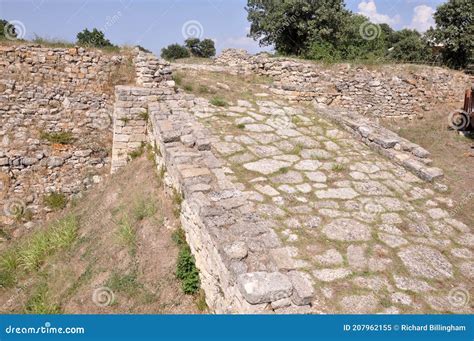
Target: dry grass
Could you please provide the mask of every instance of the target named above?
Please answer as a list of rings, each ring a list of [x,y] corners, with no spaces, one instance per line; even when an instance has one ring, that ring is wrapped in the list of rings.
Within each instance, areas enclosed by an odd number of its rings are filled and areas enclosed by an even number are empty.
[[[235,103],[236,100],[241,99],[253,100],[255,98],[254,94],[260,92],[266,92],[261,86],[268,86],[271,82],[270,78],[253,75],[232,75],[225,73],[207,71],[181,70],[174,73],[174,79],[178,87],[186,91],[211,100],[219,99],[219,104],[228,103]]]
[[[450,187],[450,196],[455,202],[455,207],[451,210],[456,213],[456,217],[465,223],[469,226],[474,226],[474,211],[471,209],[474,204],[474,170],[474,139],[462,136],[457,132],[452,130],[448,130],[448,114],[461,104],[452,104],[450,105],[445,105],[434,111],[425,113],[423,119],[407,120],[388,120],[381,122],[386,126],[396,132],[401,136],[411,141],[420,145],[429,151],[433,160],[433,165],[442,168],[445,174],[444,182]]]

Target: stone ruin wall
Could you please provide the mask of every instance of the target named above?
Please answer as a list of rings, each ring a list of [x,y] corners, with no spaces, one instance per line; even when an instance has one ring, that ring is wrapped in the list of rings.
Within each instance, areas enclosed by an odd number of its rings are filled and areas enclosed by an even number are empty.
[[[312,291],[311,285],[302,273],[295,271],[288,273],[280,272],[270,253],[282,246],[279,238],[270,227],[271,222],[260,217],[241,191],[228,179],[220,161],[211,150],[214,141],[207,129],[197,122],[193,113],[200,108],[199,102],[203,100],[176,90],[169,80],[155,87],[135,87],[117,86],[114,116],[114,156],[112,170],[117,171],[127,162],[126,158],[119,158],[131,152],[145,142],[153,146],[158,173],[164,173],[164,180],[170,193],[179,193],[182,197],[180,220],[200,272],[201,286],[206,294],[206,301],[211,310],[218,313],[231,313],[308,312]],[[283,263],[287,254],[277,255]],[[141,115],[146,110],[148,117]]]
[[[100,181],[101,176],[109,172],[113,103],[113,83],[120,67],[129,62],[126,57],[76,47],[72,48],[47,48],[36,45],[23,45],[19,46],[0,46],[0,225],[13,226],[15,222],[15,212],[22,210],[33,213],[33,221],[23,222],[27,228],[32,228],[35,220],[44,218],[50,212],[43,204],[43,194],[53,191],[61,192],[70,197]],[[74,140],[71,144],[54,144],[44,139],[44,133],[71,132]],[[11,231],[13,235],[26,229],[18,229]]]
[[[116,100],[114,114],[114,141],[112,171],[118,171],[129,159],[128,154],[148,142],[153,147],[158,172],[163,174],[168,191],[182,194],[180,220],[200,272],[201,285],[206,294],[206,301],[211,310],[218,313],[318,313],[309,304],[313,298],[314,291],[310,282],[303,273],[296,271],[285,271],[280,264],[291,264],[290,254],[280,252],[282,244],[271,228],[272,223],[257,214],[242,192],[236,188],[227,177],[219,159],[212,151],[214,141],[211,134],[195,119],[194,111],[200,111],[200,99],[175,89],[169,73],[169,65],[157,63],[149,54],[141,59],[146,80],[137,87],[116,86]],[[358,114],[353,115],[344,110],[334,110],[321,103],[320,113],[324,116],[334,120],[375,149],[380,149],[384,155],[400,163],[425,180],[431,181],[442,176],[441,170],[430,167],[429,153],[420,147],[401,138],[392,132],[383,130]],[[230,66],[230,71],[254,72],[254,66],[246,63],[243,69],[239,61]],[[168,75],[154,82],[149,77],[153,74]],[[286,96],[294,96],[291,91],[275,88]],[[322,94],[318,91],[312,91],[319,99]],[[220,71],[219,66],[211,65],[214,71]]]
[[[250,55],[244,50],[228,49],[215,59],[215,64],[229,67],[237,73],[251,73],[271,77],[273,81],[272,87],[274,92],[285,96],[296,101],[314,101],[318,103],[354,111],[363,115],[379,117],[413,117],[437,108],[440,104],[455,103],[454,109],[462,103],[465,89],[470,85],[470,77],[464,73],[437,67],[426,67],[414,65],[384,65],[372,67],[343,64],[326,65],[307,61],[299,61],[287,58],[273,58],[266,54]]]

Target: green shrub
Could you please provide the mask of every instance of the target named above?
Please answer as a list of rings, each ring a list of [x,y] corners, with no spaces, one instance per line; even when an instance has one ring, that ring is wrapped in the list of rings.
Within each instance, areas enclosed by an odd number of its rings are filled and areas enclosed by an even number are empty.
[[[186,58],[190,57],[190,54],[187,48],[178,44],[171,44],[161,50],[161,57],[167,60],[173,60],[181,58]]]
[[[52,132],[50,133],[42,131],[40,134],[40,138],[44,140],[46,140],[52,143],[65,144],[71,144],[74,140],[73,134],[70,132],[66,132],[62,131],[58,132]]]
[[[67,204],[67,200],[66,196],[62,193],[54,192],[52,192],[44,196],[44,201],[45,205],[51,209],[55,210],[59,210],[64,208]]]
[[[181,280],[182,289],[185,294],[194,294],[199,291],[200,285],[199,272],[196,267],[194,258],[191,253],[190,247],[186,245],[182,246],[179,252],[176,271],[176,277]]]

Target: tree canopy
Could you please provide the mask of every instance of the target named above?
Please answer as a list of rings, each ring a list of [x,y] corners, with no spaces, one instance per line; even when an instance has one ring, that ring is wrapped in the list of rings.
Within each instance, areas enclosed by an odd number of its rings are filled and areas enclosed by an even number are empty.
[[[470,0],[449,0],[448,2],[439,6],[434,16],[436,24],[436,28],[428,31],[427,35],[430,40],[443,46],[441,54],[446,65],[456,68],[462,68],[466,67],[470,60],[474,59],[474,1]]]
[[[265,0],[248,0],[247,6],[248,18],[251,24],[249,36],[258,41],[261,46],[273,46],[278,54],[299,56],[310,59],[330,61],[363,59],[388,60],[415,62],[429,62],[436,58],[433,47],[438,47],[441,43],[443,60],[446,65],[457,68],[466,66],[473,53],[474,35],[474,0],[450,0],[438,8],[434,16],[437,27],[423,34],[411,29],[394,30],[387,24],[374,24],[367,17],[347,11],[343,0],[287,0],[283,1]]]
[[[105,34],[101,31],[95,28],[91,32],[87,28],[77,34],[77,44],[84,46],[101,48],[108,47],[115,47],[109,40],[105,38]]]

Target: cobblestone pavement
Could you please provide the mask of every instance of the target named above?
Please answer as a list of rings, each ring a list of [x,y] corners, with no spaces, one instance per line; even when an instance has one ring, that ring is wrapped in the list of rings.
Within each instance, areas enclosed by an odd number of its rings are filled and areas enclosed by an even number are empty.
[[[213,147],[225,162],[227,175],[247,196],[261,215],[273,221],[275,230],[282,242],[282,247],[269,251],[282,272],[296,270],[306,273],[314,288],[312,306],[317,311],[331,313],[394,313],[473,312],[472,294],[474,274],[473,248],[474,238],[471,228],[451,217],[449,211],[454,209],[452,200],[434,190],[433,186],[385,159],[331,123],[321,118],[310,108],[291,104],[268,93],[257,93],[245,100],[237,100],[225,107],[212,106],[206,99],[194,110],[194,114],[214,135]]]

